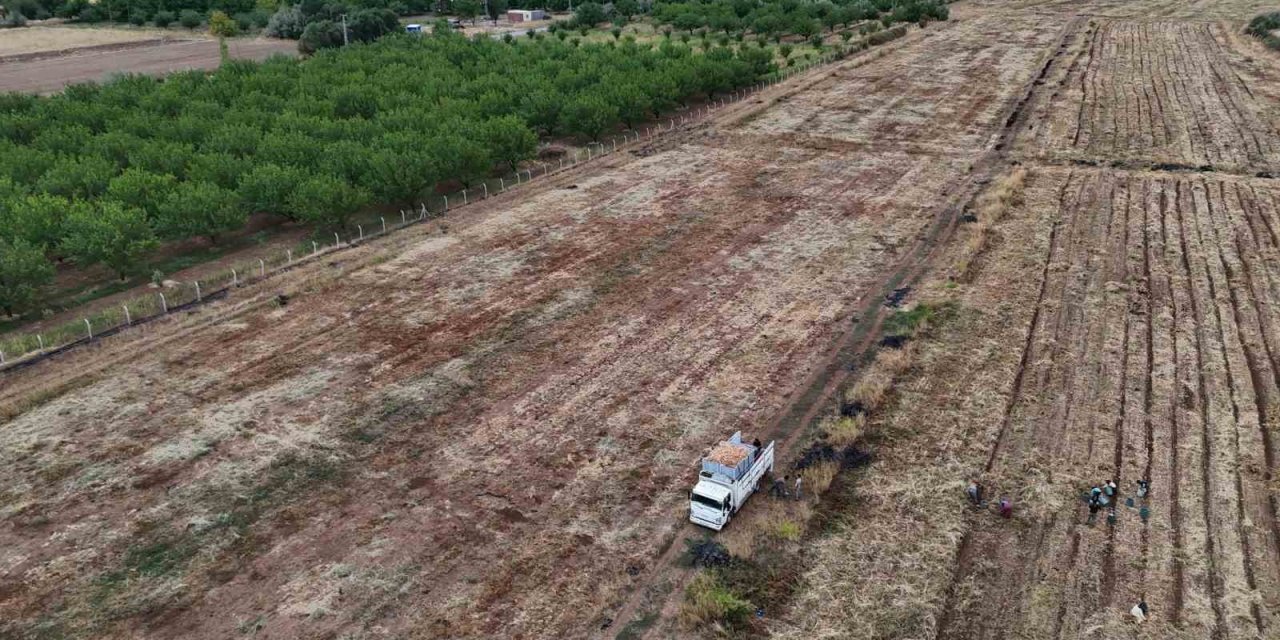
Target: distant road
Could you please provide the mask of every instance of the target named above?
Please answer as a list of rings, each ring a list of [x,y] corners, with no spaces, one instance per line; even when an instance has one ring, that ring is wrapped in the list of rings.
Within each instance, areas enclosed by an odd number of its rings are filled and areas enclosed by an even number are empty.
[[[159,75],[189,69],[215,69],[221,60],[216,40],[194,40],[178,42],[166,42],[148,46],[122,47],[118,50],[106,51],[99,47],[83,51],[73,50],[59,57],[13,62],[0,62],[0,92],[12,91],[46,94],[55,92],[69,84],[103,80],[118,73],[141,73]],[[229,52],[233,58],[261,60],[278,53],[293,56],[297,56],[296,41],[260,38],[256,39],[233,39],[228,42]]]

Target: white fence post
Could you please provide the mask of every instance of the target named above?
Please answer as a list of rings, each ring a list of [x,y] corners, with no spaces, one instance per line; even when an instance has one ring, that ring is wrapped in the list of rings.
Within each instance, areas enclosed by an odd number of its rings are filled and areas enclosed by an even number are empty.
[[[526,182],[527,181],[531,181],[532,179],[532,173],[531,169],[529,170],[525,170],[528,175]]]
[[[131,315],[129,310],[127,304],[123,304],[122,307],[124,311],[127,325],[132,325]]]
[[[163,313],[167,314],[168,312],[167,301],[163,293],[160,291],[159,296],[162,305],[162,309]]]
[[[467,189],[464,189],[462,193],[464,200],[464,206],[468,204],[469,204],[468,197]]]
[[[407,224],[406,215],[404,210],[400,210],[401,215],[402,219],[402,224]]]
[[[489,196],[489,195],[487,187],[487,182],[482,182],[482,186],[484,191],[484,197],[486,200]]]
[[[335,247],[337,247],[341,244],[340,238],[338,232],[334,232],[335,238]]]
[[[265,263],[263,259],[259,259],[260,269],[260,276],[265,276]]]
[[[293,260],[292,256],[292,252],[290,248],[287,251],[287,260],[288,264],[291,264]]]
[[[592,156],[591,155],[591,146],[589,145],[587,149],[587,160],[590,161]]]
[[[444,212],[447,212],[449,207],[448,203],[448,199],[447,195],[443,195],[444,205]]]
[[[5,358],[3,350],[0,350],[0,364],[2,364],[5,362]]]
[[[37,334],[37,337],[40,351],[44,351],[45,348],[42,336],[42,334]]]
[[[233,278],[233,286],[238,286],[239,282],[238,281],[238,274],[235,268],[232,268]]]
[[[500,177],[500,192],[504,192],[505,190],[505,179]]]
[[[564,165],[564,158],[562,157],[560,158],[559,159],[559,168],[562,169],[563,169]]]
[[[380,216],[381,223],[382,227],[382,232],[385,234],[387,231],[386,223],[385,221],[385,217]]]
[[[317,242],[313,240],[312,242],[313,246],[313,255],[317,254],[318,252],[318,244]]]
[[[363,240],[363,229],[362,225],[358,224],[358,228],[359,240]]]
[[[201,289],[199,281],[195,281],[196,294],[197,302],[200,302],[202,299]]]
[[[85,323],[89,340],[93,339],[92,329],[91,324],[88,318],[84,318],[84,323]]]
[[[421,208],[420,215],[420,219],[425,217],[428,211],[425,202],[421,203],[420,204]]]

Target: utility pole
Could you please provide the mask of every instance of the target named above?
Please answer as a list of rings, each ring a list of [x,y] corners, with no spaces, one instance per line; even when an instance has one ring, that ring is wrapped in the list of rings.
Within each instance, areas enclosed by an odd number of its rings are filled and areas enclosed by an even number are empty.
[[[346,20],[346,14],[341,14],[343,34],[344,47],[349,44],[348,34]]]

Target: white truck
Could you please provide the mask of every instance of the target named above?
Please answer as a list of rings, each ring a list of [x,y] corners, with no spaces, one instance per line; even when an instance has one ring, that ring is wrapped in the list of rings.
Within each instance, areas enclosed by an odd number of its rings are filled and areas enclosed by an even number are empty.
[[[730,439],[717,445],[702,461],[698,480],[690,494],[690,519],[693,523],[718,531],[728,524],[731,518],[757,489],[765,473],[772,471],[774,462],[774,441],[759,447],[742,441],[741,433],[736,431]]]

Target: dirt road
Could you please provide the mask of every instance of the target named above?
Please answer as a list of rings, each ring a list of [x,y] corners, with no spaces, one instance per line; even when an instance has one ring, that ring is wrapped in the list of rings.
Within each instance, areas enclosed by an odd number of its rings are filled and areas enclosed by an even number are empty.
[[[72,51],[59,57],[0,62],[0,92],[54,93],[69,84],[104,80],[114,74],[133,73],[158,75],[188,69],[215,69],[220,61],[218,44],[215,40],[202,39],[183,42],[160,42],[144,45],[126,44],[113,51],[104,51],[97,47],[83,52]],[[293,56],[297,54],[296,41],[263,39],[233,39],[228,41],[229,52],[232,58],[259,60],[278,54]]]

